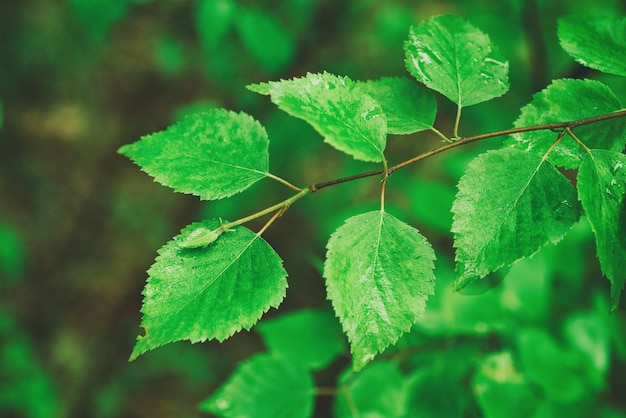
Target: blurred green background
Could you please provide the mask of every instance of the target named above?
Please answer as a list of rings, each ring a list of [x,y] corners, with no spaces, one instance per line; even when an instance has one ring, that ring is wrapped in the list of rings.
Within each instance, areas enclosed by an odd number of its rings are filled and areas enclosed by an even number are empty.
[[[465,110],[461,136],[509,128],[522,106],[554,77],[595,77],[611,86],[622,103],[626,103],[626,84],[617,77],[604,76],[575,64],[557,45],[556,18],[572,12],[625,13],[620,1],[512,0],[455,1],[215,0],[27,0],[0,2],[0,415],[6,417],[201,417],[196,405],[214,391],[242,360],[265,348],[256,331],[242,332],[223,343],[176,343],[150,352],[129,364],[127,360],[139,330],[142,287],[157,249],[190,222],[208,217],[239,218],[287,198],[289,191],[269,180],[238,196],[219,202],[201,202],[158,185],[115,150],[173,123],[187,113],[215,107],[248,112],[264,124],[270,136],[270,171],[300,186],[379,168],[352,160],[329,148],[309,126],[276,110],[268,99],[245,90],[248,84],[326,70],[355,79],[405,75],[402,46],[410,25],[444,12],[456,13],[488,33],[510,63],[511,91],[503,98]],[[416,331],[401,341],[399,348],[435,344],[437,351],[410,357],[409,364],[430,364],[411,380],[416,405],[458,392],[462,402],[499,367],[510,367],[510,351],[520,358],[537,392],[555,401],[544,408],[543,416],[626,416],[624,309],[608,317],[608,281],[601,277],[589,228],[584,218],[560,246],[548,248],[529,261],[513,267],[502,284],[489,292],[477,287],[464,296],[450,293],[452,254],[449,211],[458,179],[469,161],[481,151],[499,146],[500,138],[450,151],[393,175],[387,187],[389,211],[419,229],[435,245],[439,262],[437,295]],[[378,206],[378,179],[368,179],[323,190],[299,202],[264,235],[285,261],[290,287],[281,309],[265,315],[270,318],[300,308],[330,309],[320,271],[329,234],[349,216]],[[392,164],[441,144],[432,133],[389,138],[388,159]],[[470,408],[434,409],[441,416],[479,416],[487,410],[480,395]],[[450,133],[455,108],[440,97],[436,127]],[[321,386],[335,386],[338,372],[350,364],[347,355],[316,378]],[[558,362],[566,353],[590,358],[595,370],[584,372]],[[328,416],[333,398],[319,397],[315,416]]]

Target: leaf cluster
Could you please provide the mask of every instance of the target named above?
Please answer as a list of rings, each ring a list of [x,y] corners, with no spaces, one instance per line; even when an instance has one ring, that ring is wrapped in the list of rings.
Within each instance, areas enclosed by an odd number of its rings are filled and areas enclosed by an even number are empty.
[[[429,310],[429,299],[436,293],[435,250],[419,231],[385,210],[385,187],[394,172],[443,151],[486,138],[508,135],[500,148],[476,156],[461,177],[451,210],[456,264],[453,285],[456,291],[538,253],[545,245],[561,241],[584,214],[592,228],[601,269],[611,282],[611,310],[617,309],[626,278],[626,158],[622,152],[626,143],[626,112],[609,87],[596,80],[557,79],[531,98],[510,130],[463,138],[458,135],[463,109],[502,96],[509,89],[508,64],[486,34],[458,16],[442,14],[411,28],[404,44],[406,69],[413,78],[387,78],[359,81],[326,72],[247,86],[250,90],[268,97],[279,109],[310,124],[330,146],[357,160],[380,164],[379,169],[300,188],[270,172],[269,139],[264,127],[249,115],[218,109],[186,117],[182,122],[119,149],[159,183],[206,200],[223,199],[245,190],[264,178],[276,181],[295,191],[290,198],[235,221],[207,220],[189,225],[159,250],[145,287],[142,326],[146,333],[139,337],[130,359],[172,341],[224,340],[237,331],[251,328],[269,308],[278,306],[285,296],[288,278],[280,257],[261,235],[297,201],[324,188],[370,176],[381,177],[380,209],[349,217],[329,238],[323,272],[328,296],[348,340],[355,373],[403,339]],[[294,350],[282,335],[295,335],[299,323],[304,330],[333,330],[333,320],[315,312],[258,326],[270,350],[243,363],[226,384],[200,407],[222,416],[277,416],[279,404],[289,417],[311,416],[315,386],[309,371],[326,366],[344,348],[334,335],[319,337],[323,347],[313,353],[304,345]],[[399,384],[423,388],[431,374],[443,373],[434,367],[405,380],[394,364],[378,361],[358,374],[347,372],[340,384],[344,395],[337,407],[338,416],[349,416],[372,402],[372,413],[401,417],[416,400],[403,399],[407,391],[395,391]],[[576,61],[602,72],[626,76],[624,64],[615,58],[626,51],[622,18],[585,19],[575,16],[560,19],[558,34],[562,46]],[[485,357],[473,378],[476,400],[487,416],[499,416],[502,406],[492,399],[510,399],[522,405],[533,393],[520,376],[509,351]],[[552,366],[555,376],[572,365],[557,363],[564,351],[548,335],[529,329],[516,342],[528,377],[556,399],[564,400],[583,389],[575,387],[556,393],[544,370]],[[385,154],[389,134],[401,135],[429,131],[448,144],[391,166]],[[453,132],[448,136],[434,126],[437,104],[435,92],[450,100],[457,108]],[[381,393],[395,400],[384,407],[382,395],[368,395],[368,380],[387,375]],[[536,344],[547,348],[554,358],[544,365],[532,358]],[[268,222],[256,233],[241,224],[270,214]],[[564,170],[577,170],[575,184]],[[243,393],[251,394],[245,400],[236,399]],[[584,321],[571,326],[585,328]]]

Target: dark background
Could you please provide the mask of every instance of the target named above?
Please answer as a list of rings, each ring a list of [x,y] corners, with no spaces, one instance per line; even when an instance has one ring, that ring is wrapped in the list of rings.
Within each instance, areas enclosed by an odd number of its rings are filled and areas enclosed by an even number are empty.
[[[271,138],[270,171],[300,186],[378,168],[351,160],[327,147],[310,127],[275,110],[268,99],[245,90],[247,84],[326,70],[358,79],[405,75],[402,46],[410,25],[446,11],[458,14],[489,34],[510,62],[511,91],[499,101],[466,110],[461,133],[467,135],[509,128],[521,107],[553,78],[599,75],[576,65],[558,46],[555,21],[561,15],[599,7],[591,1],[337,1],[321,0],[255,1],[135,0],[32,0],[0,2],[0,99],[3,117],[0,132],[0,359],[0,415],[10,417],[201,417],[195,406],[217,388],[240,361],[263,348],[255,332],[242,332],[223,343],[175,343],[146,354],[133,363],[126,362],[139,330],[142,290],[157,249],[190,222],[209,217],[239,218],[287,198],[289,190],[266,181],[239,197],[217,202],[202,202],[157,184],[116,151],[120,146],[167,127],[186,113],[217,106],[250,113],[266,126]],[[378,206],[376,178],[330,188],[297,204],[264,235],[285,261],[290,285],[282,311],[303,307],[328,307],[320,270],[327,236],[350,214]],[[429,221],[450,218],[449,212],[428,212],[428,202],[416,202],[407,183],[413,177],[432,179],[446,185],[450,196],[467,162],[482,149],[497,146],[499,139],[437,157],[413,168],[388,187],[390,206],[406,221],[417,225],[443,255],[452,256],[451,235]],[[433,134],[424,134],[388,143],[389,161],[396,162],[441,144]],[[449,133],[455,109],[439,96],[439,112],[436,127]],[[270,18],[281,31],[262,32],[250,18]],[[617,78],[604,77],[609,84],[624,103],[624,87]],[[624,11],[618,1],[604,1],[600,8]],[[597,268],[592,246],[587,263]]]

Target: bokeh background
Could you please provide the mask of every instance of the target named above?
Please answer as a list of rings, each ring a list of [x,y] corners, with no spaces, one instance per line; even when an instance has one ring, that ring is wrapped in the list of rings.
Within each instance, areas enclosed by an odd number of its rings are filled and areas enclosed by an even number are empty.
[[[144,355],[131,364],[127,360],[139,330],[141,293],[156,250],[190,222],[209,217],[239,218],[286,198],[290,191],[267,180],[239,196],[219,202],[202,202],[159,185],[116,151],[120,146],[165,128],[188,113],[218,107],[250,113],[267,127],[270,139],[271,172],[301,186],[377,168],[348,158],[329,148],[309,126],[276,110],[268,99],[245,90],[247,84],[324,71],[360,79],[405,75],[402,46],[410,26],[439,13],[454,12],[488,33],[510,63],[511,91],[503,98],[465,110],[461,131],[462,136],[509,128],[522,106],[555,77],[597,77],[612,87],[622,103],[626,103],[626,85],[616,77],[603,76],[574,63],[557,45],[556,18],[589,10],[624,14],[621,1],[511,0],[454,1],[218,0],[26,0],[0,2],[0,413],[4,417],[201,417],[196,405],[214,391],[241,361],[264,348],[255,330],[240,333],[223,343],[175,343]],[[271,311],[267,317],[301,308],[329,309],[320,272],[327,236],[349,216],[378,206],[378,179],[368,179],[327,189],[298,203],[264,235],[285,261],[290,287],[280,311]],[[398,173],[388,182],[388,209],[416,227],[435,245],[441,264],[453,259],[449,210],[455,186],[468,161],[484,149],[497,147],[501,138],[455,150]],[[607,306],[608,282],[600,275],[588,226],[580,225],[566,250],[551,253],[539,267],[550,281],[554,296],[539,319],[550,330],[572,311]],[[609,322],[616,343],[601,399],[624,412],[624,310],[617,311]],[[440,140],[428,133],[389,139],[388,160],[392,163],[440,145]],[[455,108],[440,97],[436,127],[449,133]],[[316,378],[322,385],[333,386],[338,371],[349,364],[348,356]],[[489,325],[498,303],[481,295],[462,295],[484,306],[492,304],[495,310],[477,313]],[[331,400],[321,397],[315,416],[328,416]],[[530,266],[526,274],[538,274]]]

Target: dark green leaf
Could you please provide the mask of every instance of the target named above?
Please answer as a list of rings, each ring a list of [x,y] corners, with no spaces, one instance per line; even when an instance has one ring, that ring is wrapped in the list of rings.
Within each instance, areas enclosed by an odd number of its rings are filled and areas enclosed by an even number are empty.
[[[413,82],[406,78],[382,78],[378,80],[371,80],[359,83],[363,90],[380,104],[386,116],[388,132],[392,134],[409,134],[429,129],[434,123],[437,107],[434,95],[429,91],[419,87]]]
[[[243,191],[262,178],[266,177],[269,165],[268,138],[265,129],[250,116],[243,113],[238,114],[221,109],[215,109],[207,112],[188,116],[181,121],[161,132],[143,137],[140,141],[121,147],[119,152],[130,158],[157,181],[179,192],[195,194],[202,199],[220,199]]]
[[[336,397],[335,410],[335,417],[340,418],[367,417],[401,418],[405,416],[406,380],[395,364],[388,362],[376,362],[357,374],[347,372],[340,380],[344,390]]]
[[[257,325],[255,329],[260,333],[269,349],[297,362],[308,368],[315,369],[320,369],[325,367],[345,350],[345,338],[342,333],[340,325],[336,318],[330,314],[323,311],[302,310],[284,315],[278,318],[264,321]]]
[[[534,95],[532,101],[521,109],[521,113],[513,126],[518,127],[573,121],[609,113],[622,109],[619,101],[607,86],[597,81],[589,80],[557,79],[544,90]],[[626,120],[622,118],[613,119],[574,128],[575,135],[590,148],[607,149],[620,152],[626,143]],[[557,134],[549,130],[542,130],[516,134],[506,143],[518,149],[535,153],[542,156],[546,153],[556,139]],[[551,152],[548,158],[554,165],[577,169],[586,153],[585,150],[571,138],[567,137],[562,140]]]
[[[583,208],[595,234],[598,256],[603,272],[611,282],[611,293],[612,309],[616,309],[619,303],[620,296],[626,280],[626,156],[620,153],[603,150],[591,150],[581,164],[578,176],[578,191]]]
[[[350,218],[334,232],[328,243],[327,259],[324,266],[328,295],[350,341],[355,371],[361,368],[389,345],[395,343],[402,334],[410,329],[415,320],[423,314],[427,298],[434,292],[435,279],[433,273],[435,254],[426,239],[415,229],[383,211],[373,211]]]
[[[236,4],[231,0],[200,0],[196,6],[197,8],[195,13],[196,23],[196,29],[199,35],[200,40],[205,48],[210,51],[214,51],[217,47],[223,41],[231,26],[236,10]]]
[[[145,336],[139,336],[130,360],[147,351],[168,343],[181,340],[189,340],[193,343],[213,339],[222,341],[243,328],[248,329],[271,307],[277,307],[284,297],[287,285],[286,274],[280,258],[262,238],[244,227],[235,227],[232,231],[221,234],[217,240],[207,247],[189,249],[181,248],[180,243],[199,228],[213,230],[221,225],[218,219],[189,225],[176,237],[159,250],[159,256],[148,272],[149,278],[143,293],[145,297],[142,309],[143,317],[141,325],[145,330]]]
[[[261,9],[243,9],[236,16],[236,26],[243,43],[251,54],[257,61],[264,70],[271,74],[273,74],[285,68],[293,60],[295,49],[293,36],[271,15]]]
[[[359,160],[379,162],[383,160],[383,153],[386,144],[387,124],[381,104],[366,94],[349,78],[336,76],[325,72],[321,74],[308,74],[304,77],[247,86],[250,90],[262,94],[269,94],[272,102],[289,114],[307,121],[322,135],[327,143]]]
[[[472,161],[458,185],[459,191],[452,208],[453,216],[452,231],[454,235],[458,276],[454,287],[458,289],[502,267],[534,253],[547,243],[559,241],[581,215],[575,189],[567,179],[548,162],[535,154],[509,149],[484,153]]]
[[[199,405],[199,409],[225,418],[232,417],[259,418],[281,417],[290,418],[307,418],[312,416],[315,392],[313,380],[309,373],[298,364],[281,357],[269,354],[261,354],[242,362],[224,385],[212,396]]]
[[[543,329],[535,328],[529,328],[518,333],[517,344],[518,354],[521,361],[523,374],[531,382],[535,383],[541,388],[548,399],[566,403],[570,403],[580,398],[586,391],[583,364],[580,357],[573,350],[559,346],[552,336]]]
[[[558,26],[558,36],[562,47],[566,51],[581,64],[603,72],[626,76],[626,64],[624,60],[626,53],[626,18],[615,16],[590,16],[582,14],[576,14],[559,19]]]
[[[460,106],[465,107],[486,101],[502,95],[508,90],[508,64],[493,45],[488,36],[461,18],[453,15],[442,15],[433,18],[417,26],[411,27],[408,40],[404,43],[406,68],[415,78],[430,88],[439,92]]]

